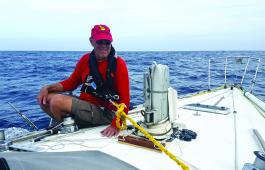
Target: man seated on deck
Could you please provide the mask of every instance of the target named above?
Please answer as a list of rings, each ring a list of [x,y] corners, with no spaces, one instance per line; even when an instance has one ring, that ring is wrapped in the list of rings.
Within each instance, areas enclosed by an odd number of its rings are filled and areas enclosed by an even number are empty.
[[[73,114],[79,127],[86,127],[106,124],[110,124],[107,128],[101,131],[102,136],[111,137],[117,135],[119,131],[116,126],[116,119],[114,111],[117,109],[109,102],[109,99],[113,100],[117,99],[117,103],[124,103],[127,107],[124,113],[128,113],[129,104],[130,100],[128,70],[125,62],[121,57],[117,56],[115,50],[111,44],[113,40],[110,30],[106,25],[95,25],[91,32],[90,42],[94,49],[91,53],[85,54],[78,62],[74,71],[69,78],[63,81],[42,87],[37,98],[41,108],[51,116],[58,121],[61,122],[65,114]],[[80,97],[78,98],[62,94],[58,94],[58,92],[71,91],[75,89],[82,84]]]

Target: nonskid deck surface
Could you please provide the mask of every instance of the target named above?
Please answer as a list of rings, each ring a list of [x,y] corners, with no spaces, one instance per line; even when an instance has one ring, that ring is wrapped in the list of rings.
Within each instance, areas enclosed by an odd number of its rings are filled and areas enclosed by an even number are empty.
[[[218,106],[222,106],[230,108],[231,112],[226,115],[222,114],[196,111],[181,109],[179,111],[179,117],[178,121],[186,125],[188,129],[192,129],[198,133],[198,138],[192,142],[183,146],[184,150],[182,156],[185,159],[189,158],[188,160],[202,169],[233,169],[238,168],[242,170],[244,163],[252,163],[255,158],[253,151],[257,150],[261,150],[260,144],[257,142],[257,138],[254,136],[253,129],[257,129],[261,134],[265,134],[265,118],[257,111],[252,103],[248,99],[244,97],[242,91],[236,88],[232,89],[224,89],[201,96],[197,96],[187,99],[179,100],[179,108],[189,103],[197,103],[213,105],[223,98],[218,104]]]
[[[186,128],[194,131],[198,134],[197,138],[189,142],[184,141],[177,139],[167,144],[166,148],[183,161],[192,169],[201,169],[205,170],[209,169],[242,169],[245,163],[252,163],[255,158],[253,151],[259,150],[260,152],[261,148],[252,130],[256,128],[263,137],[265,133],[265,120],[250,101],[244,97],[242,91],[236,88],[232,90],[229,88],[190,97],[179,99],[176,103],[178,107],[177,118],[174,125],[182,128]],[[119,143],[117,138],[106,138],[101,136],[100,132],[106,126],[94,127],[96,128],[83,129],[70,134],[59,134],[47,137],[38,142],[24,142],[14,144],[14,147],[26,150],[41,152],[54,152],[77,151],[98,150],[118,158],[140,169],[181,169],[174,161],[162,153],[139,147],[132,146]],[[184,109],[183,106],[189,104],[198,104],[196,103],[213,106],[226,107],[230,109],[230,113],[224,114],[194,110]],[[143,118],[139,113],[129,115],[137,121]],[[126,135],[132,133],[131,131],[124,131],[120,133]]]

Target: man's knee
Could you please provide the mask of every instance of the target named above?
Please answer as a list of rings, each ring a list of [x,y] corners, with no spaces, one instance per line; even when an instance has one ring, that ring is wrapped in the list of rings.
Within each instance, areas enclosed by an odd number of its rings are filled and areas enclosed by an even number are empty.
[[[61,94],[51,94],[51,96],[48,96],[48,97],[50,108],[56,108],[62,110],[62,111],[71,112],[72,98],[72,97]]]
[[[62,102],[62,95],[60,94],[52,94],[48,96],[49,105],[53,107],[61,104]]]

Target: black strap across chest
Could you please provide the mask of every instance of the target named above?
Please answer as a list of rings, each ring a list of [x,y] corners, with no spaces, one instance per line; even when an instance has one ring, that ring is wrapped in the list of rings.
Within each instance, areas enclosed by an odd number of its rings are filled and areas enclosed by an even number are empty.
[[[94,50],[91,52],[89,62],[90,74],[93,78],[93,79],[97,86],[100,90],[113,90],[114,83],[114,79],[116,72],[116,68],[117,62],[115,56],[115,50],[112,46],[111,48],[111,51],[107,59],[108,59],[108,64],[106,72],[106,81],[104,81],[101,74],[99,73],[98,66]]]
[[[106,72],[106,78],[105,82],[104,80],[98,69],[98,62],[97,62],[94,50],[90,53],[90,56],[88,66],[90,70],[90,74],[87,76],[93,78],[87,78],[87,82],[84,83],[81,89],[82,92],[89,93],[104,100],[109,100],[110,98],[113,99],[109,96],[117,96],[117,95],[114,89],[114,84],[115,80],[116,70],[117,61],[115,55],[115,49],[111,46],[111,51],[108,57],[107,56],[108,64]]]

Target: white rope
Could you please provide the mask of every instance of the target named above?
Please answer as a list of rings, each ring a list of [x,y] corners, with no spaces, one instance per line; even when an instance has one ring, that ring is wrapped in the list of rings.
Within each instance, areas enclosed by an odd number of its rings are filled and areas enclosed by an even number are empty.
[[[114,139],[116,140],[116,138],[95,138],[93,139],[82,139],[77,141],[69,140],[60,140],[56,142],[56,144],[49,146],[51,145],[44,144],[40,146],[48,147],[46,148],[52,150],[57,150],[65,148],[66,146],[73,145],[77,145],[82,147],[91,149],[91,148],[95,149],[93,148],[103,148],[109,145]],[[109,140],[105,143],[101,145],[97,146],[96,147],[93,143],[93,146],[86,144],[83,143],[85,142],[89,142],[88,140],[92,141],[97,140],[101,140],[103,139],[107,139]]]

